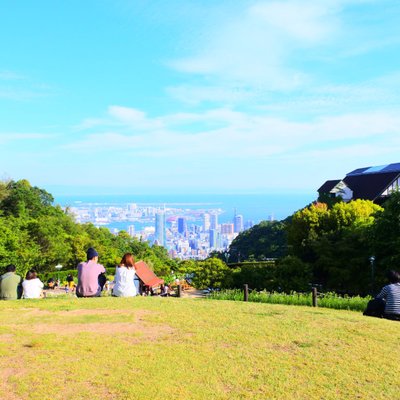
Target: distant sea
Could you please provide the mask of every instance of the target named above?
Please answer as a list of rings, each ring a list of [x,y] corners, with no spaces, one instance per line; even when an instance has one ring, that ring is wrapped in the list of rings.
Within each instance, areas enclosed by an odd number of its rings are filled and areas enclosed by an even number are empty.
[[[234,195],[230,194],[218,195],[195,194],[163,195],[120,195],[116,196],[108,195],[90,196],[86,195],[80,196],[56,196],[55,202],[63,207],[68,206],[72,207],[87,204],[99,206],[122,206],[129,203],[135,203],[139,206],[163,206],[184,209],[196,209],[200,210],[221,209],[224,211],[219,216],[219,223],[231,222],[235,213],[243,215],[244,222],[251,220],[256,224],[263,220],[281,220],[307,205],[316,199],[316,194],[289,194],[245,194]],[[130,223],[117,222],[109,225],[110,228],[125,229]]]

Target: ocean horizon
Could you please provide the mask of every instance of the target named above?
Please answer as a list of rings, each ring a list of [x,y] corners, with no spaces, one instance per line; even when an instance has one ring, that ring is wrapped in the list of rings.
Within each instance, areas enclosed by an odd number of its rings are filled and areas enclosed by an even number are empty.
[[[69,195],[55,196],[55,203],[63,207],[76,207],[86,204],[94,206],[120,206],[131,203],[135,203],[139,206],[150,206],[171,208],[207,210],[214,209],[221,209],[222,212],[219,216],[219,223],[231,222],[235,213],[243,215],[244,221],[252,221],[256,224],[264,220],[281,220],[291,215],[298,210],[308,205],[317,198],[317,194],[300,194],[286,193],[284,194],[181,194],[174,195],[168,194],[114,195]]]

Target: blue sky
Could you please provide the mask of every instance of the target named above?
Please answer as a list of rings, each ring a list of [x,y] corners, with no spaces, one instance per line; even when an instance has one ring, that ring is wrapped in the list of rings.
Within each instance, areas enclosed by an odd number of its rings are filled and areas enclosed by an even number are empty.
[[[340,178],[357,167],[400,162],[400,2],[384,0],[267,1],[123,0],[35,0],[1,0],[0,6],[0,173],[3,179],[25,179],[56,194],[74,193],[223,193],[314,192],[325,180]]]

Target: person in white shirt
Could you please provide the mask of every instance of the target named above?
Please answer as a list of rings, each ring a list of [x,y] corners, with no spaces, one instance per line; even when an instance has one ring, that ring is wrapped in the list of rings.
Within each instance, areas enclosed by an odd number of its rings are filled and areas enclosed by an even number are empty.
[[[134,267],[134,259],[132,253],[126,253],[123,257],[120,263],[116,268],[115,278],[114,279],[113,296],[122,297],[133,297],[137,295],[137,291],[134,280],[136,271]]]
[[[37,274],[35,270],[32,269],[27,272],[25,280],[22,283],[23,292],[22,297],[25,299],[41,298],[42,292],[44,285],[37,276]]]

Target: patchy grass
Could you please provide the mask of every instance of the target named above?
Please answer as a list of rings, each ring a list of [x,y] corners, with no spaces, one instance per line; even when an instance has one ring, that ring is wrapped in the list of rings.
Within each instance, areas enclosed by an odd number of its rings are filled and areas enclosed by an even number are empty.
[[[354,312],[268,304],[192,299],[157,298],[117,298],[79,299],[69,298],[0,302],[0,391],[2,400],[113,399],[127,399],[159,397],[181,399],[377,399],[398,398],[400,388],[396,366],[400,355],[398,343],[400,326],[398,322],[368,318]]]

